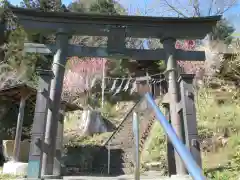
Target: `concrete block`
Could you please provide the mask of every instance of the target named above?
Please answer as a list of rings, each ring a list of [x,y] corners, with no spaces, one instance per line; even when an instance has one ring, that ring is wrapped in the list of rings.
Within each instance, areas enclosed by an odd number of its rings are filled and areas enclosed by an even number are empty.
[[[189,175],[172,175],[171,178],[171,180],[192,180],[191,176]]]
[[[7,174],[16,175],[26,176],[27,175],[27,171],[28,163],[24,163],[20,162],[9,161],[9,162],[4,163],[3,168],[3,174]]]
[[[22,142],[21,140],[20,147],[19,159],[17,159],[21,162],[28,162],[29,153],[30,147],[30,140],[23,140]],[[3,153],[5,160],[10,161],[8,160],[12,160],[13,156],[14,142],[14,141],[15,140],[4,140],[2,141],[3,147]]]

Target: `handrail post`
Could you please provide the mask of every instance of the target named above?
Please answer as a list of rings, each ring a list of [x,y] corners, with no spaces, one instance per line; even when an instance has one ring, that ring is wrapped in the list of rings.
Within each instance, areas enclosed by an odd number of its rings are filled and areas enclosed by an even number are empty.
[[[110,142],[108,142],[108,175],[110,175]]]
[[[140,180],[140,162],[139,145],[139,120],[138,116],[136,112],[133,112],[133,132],[134,136],[135,152],[135,169],[134,167],[135,180]]]

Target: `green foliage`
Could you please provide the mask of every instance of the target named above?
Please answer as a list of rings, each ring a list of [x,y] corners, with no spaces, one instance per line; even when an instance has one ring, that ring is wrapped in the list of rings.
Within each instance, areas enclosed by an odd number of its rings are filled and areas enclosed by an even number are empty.
[[[146,141],[147,146],[145,150],[143,151],[142,160],[145,163],[154,161],[155,162],[162,162],[164,165],[164,161],[166,164],[165,141],[165,136],[162,128],[159,122],[155,122],[149,136],[148,141],[147,143]]]
[[[240,124],[238,120],[238,117],[240,117],[240,104],[236,101],[238,100],[232,100],[230,95],[229,97],[229,101],[221,105],[219,105],[212,94],[206,89],[202,89],[202,90],[198,92],[198,97],[196,102],[197,114],[197,118],[200,123],[199,125],[202,126],[207,129],[208,132],[214,131],[215,132],[225,132],[226,130],[230,130],[231,132],[235,132],[240,130]]]
[[[0,174],[0,180],[15,180],[21,178],[21,176],[17,176],[5,174]]]
[[[90,7],[90,12],[96,13],[107,14],[114,15],[118,14],[117,10],[115,8],[115,2],[111,0],[97,0],[97,3],[92,4]]]
[[[105,117],[107,119],[113,119],[111,118],[116,117],[117,112],[116,111],[113,106],[113,105],[107,102],[106,103],[105,101],[104,106],[101,112],[103,117]]]
[[[5,109],[2,113],[1,111],[0,122],[0,133],[1,139],[14,139],[15,137],[17,118],[18,117],[19,105],[14,103],[14,104],[9,100],[4,100],[0,99],[0,104],[1,110],[4,109]],[[24,117],[23,128],[22,137],[23,139],[30,138],[30,132],[33,119],[33,116],[34,108],[31,102],[29,101],[27,101],[25,109],[25,113]]]
[[[209,89],[200,89],[195,99],[196,101],[198,129],[201,140],[205,139],[210,138],[216,133],[222,135],[228,130],[230,138],[228,139],[228,143],[225,151],[221,151],[213,153],[214,155],[219,154],[219,155],[218,158],[213,158],[211,153],[209,156],[202,155],[206,174],[209,179],[218,180],[226,179],[235,180],[240,167],[240,144],[239,137],[237,133],[240,129],[240,125],[239,121],[240,115],[240,109],[239,99],[235,100],[231,99],[231,100],[220,105],[217,102],[214,98],[213,94],[210,93]],[[145,145],[146,145],[142,155],[142,159],[143,163],[159,161],[165,163],[165,168],[163,165],[162,169],[166,168],[166,143],[164,133],[161,127],[158,122],[156,122]],[[210,164],[218,165],[214,169],[210,168]],[[222,161],[220,157],[225,158],[222,156],[226,156],[226,161]],[[222,164],[222,162],[226,163],[229,159],[229,164]],[[224,167],[218,167],[219,164]],[[207,163],[207,159],[211,162]],[[225,153],[227,154],[220,154]]]
[[[126,59],[110,59],[108,60],[108,64],[107,68],[108,66],[107,76],[114,77],[121,77],[128,76],[130,72],[129,71],[128,66],[129,68],[129,61]]]
[[[80,166],[86,168],[90,168],[91,164],[92,166],[92,161],[94,157],[94,155],[100,148],[100,147],[105,140],[112,134],[110,133],[103,133],[101,134],[96,134],[92,136],[80,136],[76,134],[75,136],[66,136],[65,138],[67,139],[65,144],[64,145],[64,154],[63,159],[64,163],[66,166],[70,165]]]
[[[240,163],[240,145],[239,136],[235,135],[231,137],[230,136],[229,144],[228,142],[229,149],[231,152],[229,158],[229,162],[223,166],[215,169],[210,169],[210,170],[206,168],[205,171],[206,176],[210,179],[217,180],[235,180],[239,177]]]
[[[36,68],[45,68],[51,64],[51,62],[43,60],[39,55],[33,54],[24,54],[23,52],[24,42],[33,40],[33,37],[26,33],[22,27],[21,26],[17,26],[15,30],[7,32],[8,36],[6,40],[6,45],[5,49],[6,51],[5,53],[2,61],[9,67],[6,72],[6,67],[3,72],[3,70],[1,70],[2,73],[6,73],[8,71],[13,71],[18,76],[20,81],[26,82],[31,85],[35,86],[37,82],[36,83],[37,79],[36,71],[35,73]],[[44,11],[59,11],[61,7],[61,1],[56,0],[54,1],[41,0],[37,1],[33,0],[23,0],[25,1],[21,2],[21,6],[25,8],[39,8]]]
[[[159,60],[161,61],[156,61],[157,66],[158,65],[160,73],[161,72],[163,72],[166,68],[166,64],[164,60]]]
[[[230,22],[225,19],[223,19],[219,21],[216,26],[210,34],[212,36],[212,40],[223,40],[225,44],[230,44],[232,41],[233,37],[231,36],[232,34],[235,30],[235,29],[232,25],[232,24],[228,23]]]
[[[240,77],[240,58],[239,49],[235,47],[233,47],[233,51],[234,50],[236,54],[234,55],[225,56],[225,57],[222,63],[219,73],[218,72],[217,77],[223,80],[236,82],[239,81]]]
[[[78,0],[80,1],[75,1],[71,3],[70,4],[68,7],[71,11],[77,12],[88,13],[93,13],[110,14],[126,14],[125,10],[118,2],[111,0],[94,0],[82,1]]]
[[[79,146],[94,145],[98,145],[100,146],[104,141],[105,139],[106,141],[107,137],[109,137],[111,133],[107,132],[108,133],[95,134],[92,136],[77,136],[79,135],[69,137],[68,140],[65,145],[67,147],[75,147]]]
[[[238,174],[231,172],[233,171],[226,170],[228,171],[218,170],[217,171],[209,172],[211,173],[206,173],[206,177],[209,179],[214,180],[236,180],[236,175]]]
[[[46,12],[51,11],[60,11],[62,6],[62,4],[61,0],[24,0],[20,3],[22,7],[27,8],[37,8],[41,9],[41,10]]]

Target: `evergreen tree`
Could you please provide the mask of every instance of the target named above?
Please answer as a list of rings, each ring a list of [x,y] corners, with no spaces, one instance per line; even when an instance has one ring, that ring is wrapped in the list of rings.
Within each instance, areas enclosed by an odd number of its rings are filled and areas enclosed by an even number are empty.
[[[220,40],[224,41],[225,44],[229,44],[231,43],[233,39],[232,34],[235,30],[235,28],[225,19],[223,19],[219,21],[216,26],[213,30],[211,34],[210,32],[210,35],[213,41],[214,40]]]
[[[1,52],[4,52],[4,56],[1,56],[1,60],[2,62],[0,71],[4,74],[5,72],[6,76],[4,79],[9,78],[9,74],[7,73],[13,72],[14,76],[18,77],[18,79],[31,85],[36,85],[36,68],[51,68],[52,58],[43,58],[37,54],[23,54],[24,42],[29,41],[29,42],[46,43],[50,41],[52,42],[55,40],[55,36],[51,35],[45,37],[40,34],[34,36],[28,35],[20,25],[17,25],[15,29],[6,31],[4,40],[5,42],[1,48]],[[24,8],[36,8],[40,9],[45,12],[56,11],[64,11],[61,0],[47,1],[49,0],[25,0],[20,4]],[[4,2],[5,10],[9,4],[8,1]],[[0,79],[4,82],[7,80]],[[2,19],[6,21],[6,17]]]
[[[126,12],[124,8],[117,2],[113,0],[94,0],[82,1],[78,0],[71,3],[70,4],[68,7],[72,12],[91,13],[95,13],[115,15],[121,15],[126,14]]]
[[[62,11],[61,6],[62,8],[62,4],[61,0],[23,0],[23,2],[21,2],[21,6],[27,8],[36,8],[40,9],[45,12],[58,11]]]

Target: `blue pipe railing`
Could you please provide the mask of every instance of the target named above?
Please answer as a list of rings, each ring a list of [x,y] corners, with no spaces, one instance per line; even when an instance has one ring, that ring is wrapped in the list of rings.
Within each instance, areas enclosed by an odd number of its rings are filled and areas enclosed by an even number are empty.
[[[165,132],[166,133],[177,152],[184,163],[187,169],[190,174],[194,179],[195,180],[206,180],[206,178],[203,174],[202,170],[197,164],[192,156],[190,152],[180,140],[176,134],[174,130],[168,121],[158,107],[152,97],[148,92],[146,95],[145,93],[145,97],[150,105],[153,109],[155,113],[157,118],[161,124]]]

